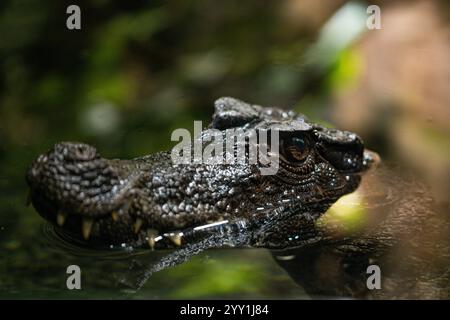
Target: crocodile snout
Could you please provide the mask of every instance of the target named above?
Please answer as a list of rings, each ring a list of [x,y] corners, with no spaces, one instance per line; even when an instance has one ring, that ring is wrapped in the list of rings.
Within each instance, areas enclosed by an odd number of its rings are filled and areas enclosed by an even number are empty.
[[[51,197],[53,193],[57,191],[62,193],[61,196],[67,196],[71,193],[78,192],[81,187],[79,183],[84,178],[88,180],[95,178],[99,169],[103,169],[100,164],[100,156],[95,148],[86,144],[69,142],[57,143],[50,151],[45,154],[40,155],[31,165],[26,175],[27,182],[30,188],[39,190]]]
[[[30,199],[32,204],[43,217],[56,224],[72,229],[83,230],[83,237],[88,238],[90,229],[86,228],[72,227],[79,224],[88,225],[92,219],[101,218],[111,213],[117,205],[113,200],[115,196],[120,195],[121,183],[124,185],[123,179],[119,176],[118,171],[111,163],[101,157],[95,148],[87,144],[70,142],[57,143],[48,153],[39,156],[31,165],[26,174],[26,180],[30,189]]]

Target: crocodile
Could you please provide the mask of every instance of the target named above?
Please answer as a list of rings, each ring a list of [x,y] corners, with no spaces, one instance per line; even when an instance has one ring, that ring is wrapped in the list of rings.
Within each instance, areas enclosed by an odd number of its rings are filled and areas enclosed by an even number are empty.
[[[126,246],[156,249],[173,249],[201,241],[215,242],[219,245],[258,247],[278,249],[309,244],[319,239],[310,226],[340,197],[353,191],[358,187],[362,175],[377,159],[376,153],[366,150],[360,137],[353,133],[325,127],[308,120],[304,115],[274,107],[254,105],[229,97],[223,97],[215,101],[215,110],[210,125],[202,131],[202,138],[218,131],[225,133],[228,129],[239,128],[244,132],[276,127],[279,132],[279,169],[272,175],[261,175],[261,163],[209,164],[173,164],[170,150],[129,160],[104,159],[94,147],[83,143],[69,142],[58,143],[48,152],[37,157],[26,173],[30,200],[37,212],[61,230],[93,247]]]
[[[435,298],[448,299],[450,278],[448,240],[450,221],[433,209],[434,203],[423,187],[397,179],[394,172],[379,170],[380,156],[364,147],[363,141],[354,133],[328,128],[310,121],[304,115],[274,107],[263,107],[227,97],[216,100],[211,124],[200,133],[206,140],[219,131],[225,139],[227,130],[238,128],[244,133],[254,130],[272,128],[279,130],[279,169],[272,175],[263,175],[260,169],[263,164],[246,162],[230,164],[190,163],[173,163],[170,150],[130,160],[106,159],[100,156],[95,147],[86,144],[70,142],[59,143],[32,163],[26,174],[30,200],[37,212],[52,224],[56,230],[90,248],[121,247],[160,249],[171,249],[167,255],[157,259],[128,286],[139,290],[153,273],[186,261],[192,256],[208,248],[229,247],[268,248],[281,267],[310,295],[319,297],[396,298]],[[339,219],[328,219],[327,210],[342,196],[360,188],[374,208],[366,211],[368,223],[365,227],[349,232]],[[382,273],[382,290],[369,290],[366,284],[368,266],[380,266]]]

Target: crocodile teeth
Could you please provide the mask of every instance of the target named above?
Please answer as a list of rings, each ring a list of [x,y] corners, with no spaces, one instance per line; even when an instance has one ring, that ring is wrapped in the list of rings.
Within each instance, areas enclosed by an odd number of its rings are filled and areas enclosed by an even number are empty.
[[[61,212],[60,211],[57,215],[56,219],[57,223],[59,226],[63,226],[66,220],[67,216],[67,215]]]
[[[93,219],[91,218],[84,218],[82,222],[82,233],[85,240],[88,240],[90,235],[93,223]]]
[[[114,210],[111,214],[112,219],[117,222],[119,219],[119,214],[115,211]]]
[[[139,218],[137,218],[133,227],[134,227],[134,232],[136,235],[139,231],[143,224],[143,220]]]
[[[174,235],[170,235],[169,238],[175,245],[180,246],[181,246],[181,238],[182,238],[180,234],[176,234]]]
[[[149,245],[152,251],[153,249],[154,251],[155,243],[154,237],[149,237],[148,242]]]
[[[148,241],[149,247],[150,245],[151,250],[154,250],[155,244],[155,239],[158,235],[159,233],[157,230],[153,229],[148,229],[147,231]]]

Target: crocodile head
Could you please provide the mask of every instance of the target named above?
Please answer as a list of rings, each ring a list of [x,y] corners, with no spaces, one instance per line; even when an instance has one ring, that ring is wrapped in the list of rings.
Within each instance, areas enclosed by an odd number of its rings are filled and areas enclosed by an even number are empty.
[[[248,104],[232,98],[219,98],[215,104],[215,111],[210,126],[202,131],[203,138],[221,131],[225,140],[227,130],[238,127],[244,134],[252,130],[279,130],[279,167],[274,174],[262,175],[260,163],[243,162],[232,164],[174,164],[170,152],[163,152],[131,160],[109,160],[102,157],[94,147],[80,143],[65,142],[56,144],[51,150],[37,158],[31,165],[26,175],[31,201],[36,210],[56,227],[94,246],[106,246],[124,244],[135,246],[149,245],[153,248],[169,248],[193,242],[202,234],[224,232],[226,226],[257,233],[271,225],[279,223],[291,216],[306,216],[313,220],[325,212],[330,205],[343,195],[354,191],[359,184],[362,172],[369,168],[375,159],[374,154],[365,150],[362,140],[354,133],[327,128],[309,121],[303,115],[274,108],[266,108]]]

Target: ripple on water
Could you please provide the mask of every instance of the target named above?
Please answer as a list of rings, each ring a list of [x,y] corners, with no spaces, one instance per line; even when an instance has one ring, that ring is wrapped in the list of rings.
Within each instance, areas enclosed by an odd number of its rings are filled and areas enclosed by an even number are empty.
[[[115,246],[111,248],[91,248],[84,242],[76,238],[65,232],[60,231],[51,224],[49,223],[43,223],[41,227],[42,240],[45,245],[58,251],[68,253],[74,256],[81,257],[119,260],[122,259],[129,259],[133,257],[145,254],[149,252],[148,250],[139,250],[126,245],[122,246]]]

